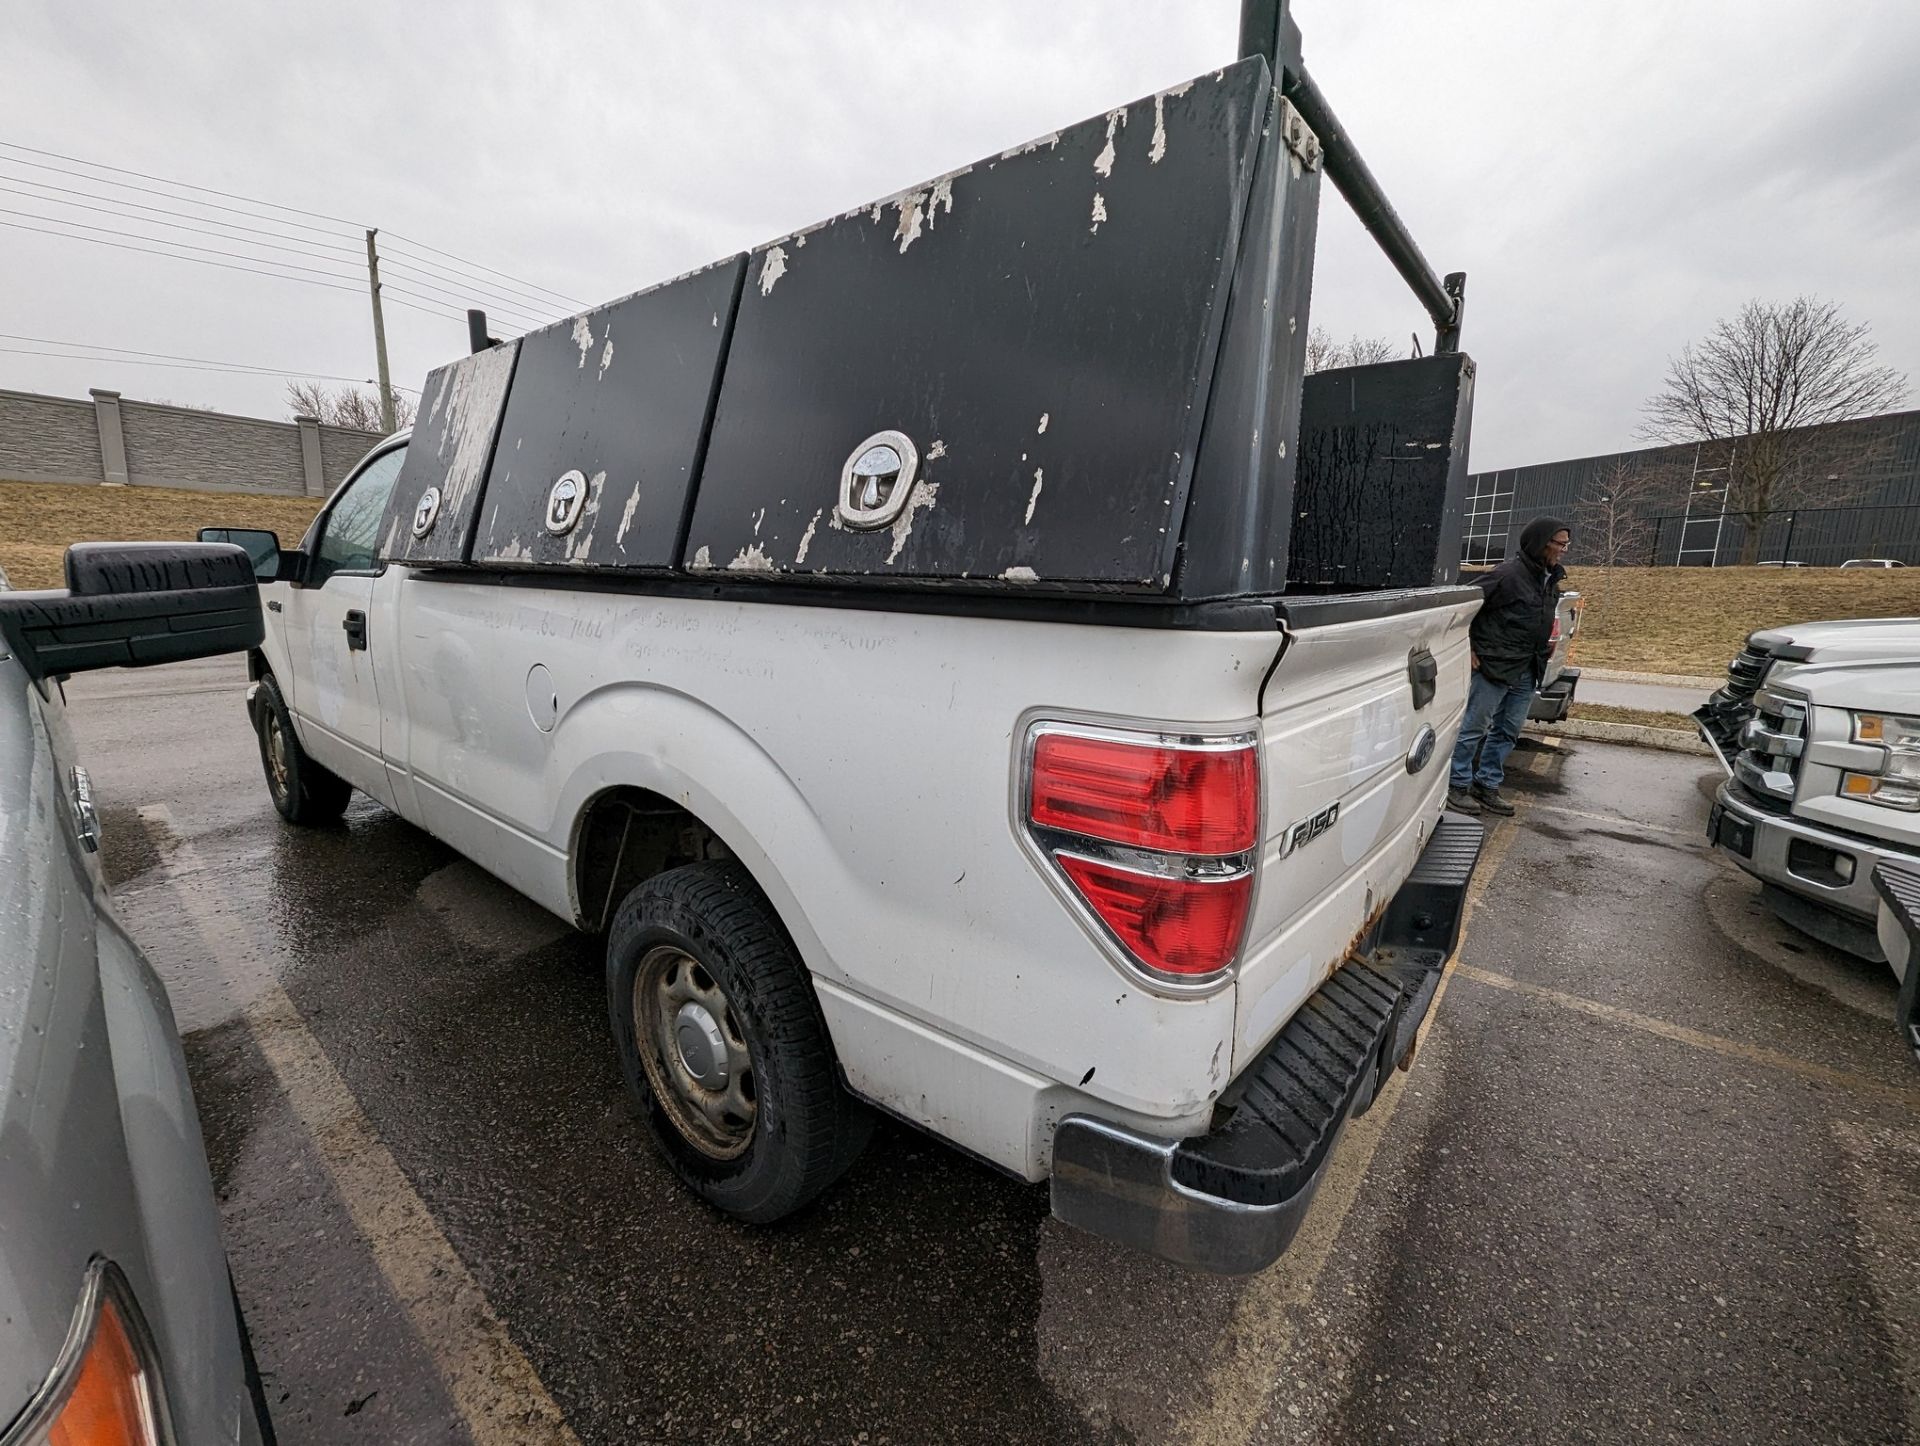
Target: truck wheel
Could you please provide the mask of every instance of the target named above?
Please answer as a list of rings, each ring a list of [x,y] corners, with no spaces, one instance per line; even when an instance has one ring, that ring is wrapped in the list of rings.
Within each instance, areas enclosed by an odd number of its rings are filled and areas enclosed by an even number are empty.
[[[304,753],[274,678],[267,675],[261,679],[253,713],[264,771],[272,800],[282,816],[293,824],[311,826],[336,822],[344,812],[351,795],[351,786]]]
[[[769,1223],[800,1209],[832,1184],[855,1160],[871,1129],[871,1114],[840,1088],[829,1038],[803,966],[766,900],[743,868],[733,862],[705,861],[663,872],[634,889],[619,906],[609,931],[607,961],[610,1020],[624,1076],[670,1166],[691,1189],[716,1207],[749,1223]]]

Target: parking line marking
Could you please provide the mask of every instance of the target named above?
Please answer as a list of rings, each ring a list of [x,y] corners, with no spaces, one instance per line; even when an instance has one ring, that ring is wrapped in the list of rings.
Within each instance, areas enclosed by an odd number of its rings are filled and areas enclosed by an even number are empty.
[[[1297,1312],[1310,1300],[1327,1265],[1376,1152],[1398,1108],[1410,1074],[1396,1070],[1368,1113],[1348,1125],[1339,1137],[1302,1226],[1281,1260],[1251,1281],[1238,1300],[1200,1394],[1205,1406],[1182,1423],[1175,1438],[1189,1446],[1243,1446],[1258,1428],[1275,1385],[1274,1366],[1292,1345]],[[1501,866],[1518,830],[1516,820],[1502,820],[1490,829],[1463,905],[1461,948],[1474,909]],[[1414,1047],[1416,1052],[1436,1021],[1454,967],[1449,961]]]
[[[275,981],[258,987],[242,1016],[298,1119],[308,1132],[345,1207],[384,1278],[435,1365],[460,1416],[478,1446],[579,1446],[560,1409],[378,1134],[283,988]],[[198,891],[174,887],[222,976],[233,978],[231,961],[254,951],[244,925],[231,913],[210,908]],[[203,866],[194,843],[181,837],[173,856],[190,873]],[[171,814],[162,804],[138,810],[172,831]]]
[[[1465,964],[1456,965],[1458,974],[1484,985],[1549,1001],[1572,1011],[1633,1028],[1697,1048],[1792,1073],[1813,1081],[1910,1105],[1920,1093],[1920,1087],[1893,1085],[1848,1071],[1836,1069],[1758,1046],[1699,1031],[1637,1012],[1513,978],[1508,975]]]
[[[1274,1370],[1291,1346],[1300,1309],[1311,1300],[1410,1076],[1396,1071],[1369,1112],[1343,1130],[1300,1230],[1280,1261],[1252,1280],[1238,1300],[1200,1394],[1206,1406],[1183,1423],[1175,1438],[1189,1446],[1240,1446],[1250,1440],[1263,1415],[1276,1382]]]

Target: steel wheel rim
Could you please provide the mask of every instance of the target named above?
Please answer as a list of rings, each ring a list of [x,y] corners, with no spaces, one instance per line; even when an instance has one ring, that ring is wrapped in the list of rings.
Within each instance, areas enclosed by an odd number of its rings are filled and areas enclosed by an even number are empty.
[[[288,790],[288,763],[286,742],[284,732],[277,717],[269,713],[266,720],[266,756],[270,784],[278,796],[285,796]]]
[[[659,945],[648,951],[635,974],[632,1003],[635,1042],[654,1098],[683,1140],[712,1160],[737,1159],[751,1144],[757,1119],[757,1080],[744,1034],[720,983],[699,961],[675,945]]]

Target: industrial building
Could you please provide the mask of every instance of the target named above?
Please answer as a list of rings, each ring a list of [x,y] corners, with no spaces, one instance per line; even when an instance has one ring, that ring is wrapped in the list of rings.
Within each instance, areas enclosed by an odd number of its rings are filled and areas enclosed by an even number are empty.
[[[1463,564],[1478,567],[1501,559],[1529,519],[1556,514],[1576,524],[1571,563],[1604,561],[1610,488],[1620,491],[1612,516],[1614,562],[1637,565],[1724,565],[1755,562],[1834,566],[1854,558],[1882,558],[1920,567],[1920,409],[1806,429],[1793,480],[1781,487],[1766,517],[1750,519],[1728,508],[1728,454],[1746,440],[1664,446],[1472,474],[1469,478],[1462,548]]]

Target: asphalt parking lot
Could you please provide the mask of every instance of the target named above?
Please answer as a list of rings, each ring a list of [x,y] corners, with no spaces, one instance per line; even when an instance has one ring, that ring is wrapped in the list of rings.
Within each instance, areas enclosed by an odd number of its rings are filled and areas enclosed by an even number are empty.
[[[1293,1252],[1261,1277],[1191,1277],[1051,1222],[1044,1189],[1013,1182],[907,1130],[885,1126],[850,1178],[803,1218],[769,1231],[734,1226],[686,1195],[652,1157],[617,1079],[596,949],[425,835],[362,799],[335,831],[295,832],[271,810],[242,706],[243,669],[224,659],[71,683],[73,723],[103,806],[117,911],[168,983],[186,1039],[237,1281],[285,1446],[350,1442],[1181,1442],[1920,1441],[1920,1074],[1893,1037],[1893,978],[1794,934],[1761,912],[1754,887],[1704,847],[1706,759],[1585,742],[1526,748],[1511,786],[1523,811],[1491,836],[1464,945],[1415,1063],[1346,1137]]]

